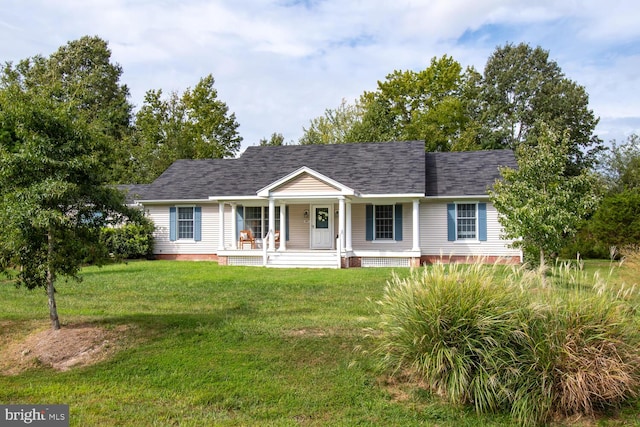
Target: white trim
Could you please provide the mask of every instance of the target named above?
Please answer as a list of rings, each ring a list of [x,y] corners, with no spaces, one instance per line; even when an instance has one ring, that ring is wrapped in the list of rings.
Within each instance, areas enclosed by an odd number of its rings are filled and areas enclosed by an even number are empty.
[[[150,200],[134,200],[135,203],[142,204],[154,204],[171,205],[176,206],[181,205],[186,206],[190,204],[193,206],[197,205],[207,204],[211,204],[212,200],[210,199],[180,199],[162,200],[158,200],[152,199]]]
[[[176,229],[176,238],[174,242],[195,242],[195,209],[196,205],[192,204],[184,204],[180,205],[175,205],[176,211],[176,221],[175,225]],[[190,221],[191,223],[191,231],[192,237],[180,237],[180,223],[181,221],[185,222]],[[180,208],[187,208],[191,209],[192,218],[190,220],[180,219]]]
[[[359,194],[358,197],[361,200],[365,201],[368,199],[403,199],[398,202],[410,202],[417,198],[425,198],[424,193],[395,193],[391,194]]]
[[[243,201],[264,201],[268,199],[256,196],[248,196],[244,195],[242,196],[226,196],[222,197],[218,196],[209,196],[208,201],[216,202]]]
[[[306,173],[330,186],[334,187],[338,190],[337,194],[342,195],[355,195],[356,193],[354,190],[306,166],[303,166],[295,171],[277,180],[265,187],[257,191],[256,195],[263,197],[268,197],[273,190],[283,184],[301,175]]]
[[[351,255],[357,257],[410,257],[417,258],[421,256],[421,251],[405,250],[407,251],[396,251],[374,250],[360,250],[354,249]]]
[[[485,195],[470,195],[452,196],[454,195],[446,196],[428,196],[424,197],[425,199],[430,200],[449,200],[453,201],[462,199],[465,200],[474,200],[480,199],[485,200],[489,200],[489,195],[487,194],[483,194]]]
[[[452,242],[455,244],[460,244],[472,242],[480,242],[479,237],[479,223],[478,204],[482,202],[474,201],[468,201],[466,200],[461,202],[454,202],[455,208],[455,240]],[[470,219],[468,218],[459,218],[458,213],[458,205],[475,205],[474,217],[475,221],[475,238],[458,238],[458,219]]]

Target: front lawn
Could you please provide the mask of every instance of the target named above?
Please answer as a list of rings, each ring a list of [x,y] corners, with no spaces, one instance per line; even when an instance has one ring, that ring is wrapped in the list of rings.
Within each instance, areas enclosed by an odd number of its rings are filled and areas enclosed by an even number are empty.
[[[57,303],[63,327],[81,324],[98,326],[110,331],[120,331],[110,358],[96,364],[63,372],[42,366],[11,376],[0,375],[0,403],[69,404],[73,426],[117,425],[130,426],[157,425],[433,425],[443,426],[512,425],[507,416],[477,416],[472,409],[450,406],[421,388],[389,379],[376,368],[377,360],[370,352],[376,345],[377,316],[373,302],[380,299],[392,269],[304,270],[220,267],[214,263],[151,261],[87,268],[82,271],[83,282],[58,283]],[[0,285],[0,351],[35,329],[48,328],[48,311],[45,292],[17,289],[5,279]],[[632,409],[628,416],[621,415],[628,422],[635,420]],[[623,420],[603,422],[603,425],[618,425]],[[408,270],[396,269],[403,276]]]

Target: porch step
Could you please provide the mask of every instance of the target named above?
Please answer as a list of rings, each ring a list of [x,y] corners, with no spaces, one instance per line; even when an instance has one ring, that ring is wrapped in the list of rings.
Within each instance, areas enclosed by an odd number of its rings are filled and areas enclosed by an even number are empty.
[[[270,253],[268,256],[267,267],[282,268],[338,268],[337,261],[338,263],[336,252],[322,252],[314,251],[312,252],[294,252]]]

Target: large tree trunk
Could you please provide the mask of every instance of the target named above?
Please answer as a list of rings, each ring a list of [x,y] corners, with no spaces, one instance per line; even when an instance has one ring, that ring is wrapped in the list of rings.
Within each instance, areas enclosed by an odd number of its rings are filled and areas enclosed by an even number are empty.
[[[60,326],[55,299],[55,290],[54,286],[55,278],[55,274],[53,270],[53,263],[54,249],[53,234],[50,229],[47,236],[48,238],[48,247],[47,270],[47,287],[48,301],[52,330],[59,330]]]

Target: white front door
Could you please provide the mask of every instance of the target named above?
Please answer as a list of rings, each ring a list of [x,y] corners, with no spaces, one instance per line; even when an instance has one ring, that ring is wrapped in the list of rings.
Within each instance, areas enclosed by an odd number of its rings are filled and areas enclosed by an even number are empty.
[[[331,210],[331,205],[313,205],[311,211],[312,211],[311,224],[311,249],[331,249],[333,246],[333,230]]]

